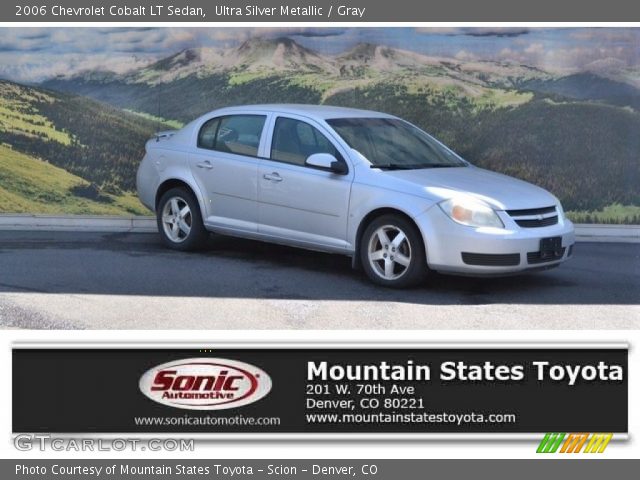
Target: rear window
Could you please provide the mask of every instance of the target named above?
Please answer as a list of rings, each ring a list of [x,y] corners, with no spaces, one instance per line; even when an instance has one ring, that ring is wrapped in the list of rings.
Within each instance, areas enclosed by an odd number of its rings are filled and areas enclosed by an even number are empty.
[[[201,128],[198,137],[198,147],[211,150],[254,157],[258,156],[258,150],[263,128],[267,117],[263,115],[229,115],[231,116],[218,117],[207,121]]]

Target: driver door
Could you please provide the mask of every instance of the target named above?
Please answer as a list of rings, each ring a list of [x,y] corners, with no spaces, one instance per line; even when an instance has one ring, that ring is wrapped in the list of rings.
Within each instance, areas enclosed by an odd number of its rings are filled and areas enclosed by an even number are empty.
[[[310,120],[290,115],[280,115],[275,118],[270,143],[269,158],[261,160],[258,173],[258,230],[261,235],[284,240],[288,243],[309,247],[315,246],[330,250],[343,251],[349,247],[346,240],[349,202],[353,175],[352,168],[345,175],[305,165],[306,158],[315,153],[330,153],[343,163],[345,156],[321,125],[312,124]]]

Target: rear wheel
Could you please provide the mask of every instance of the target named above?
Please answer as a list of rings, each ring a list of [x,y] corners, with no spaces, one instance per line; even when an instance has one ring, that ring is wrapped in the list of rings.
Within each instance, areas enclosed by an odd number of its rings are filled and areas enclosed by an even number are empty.
[[[157,219],[158,227],[163,243],[170,248],[183,251],[195,250],[202,247],[207,239],[208,233],[204,227],[198,203],[192,193],[186,189],[178,187],[169,190],[160,199],[157,210]]]
[[[410,221],[398,215],[384,215],[377,218],[370,223],[363,234],[360,245],[361,262],[367,275],[374,283],[393,288],[399,288],[415,286],[425,279],[428,270],[423,242],[419,231]]]

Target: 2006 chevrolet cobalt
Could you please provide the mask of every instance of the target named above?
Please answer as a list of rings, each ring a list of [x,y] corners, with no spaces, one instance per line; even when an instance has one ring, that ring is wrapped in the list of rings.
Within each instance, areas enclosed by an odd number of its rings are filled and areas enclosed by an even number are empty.
[[[384,113],[325,106],[297,105],[260,105],[226,108],[206,114],[177,131],[162,132],[147,142],[145,155],[137,173],[137,186],[141,202],[156,212],[159,230],[164,244],[178,250],[191,250],[201,246],[209,231],[352,256],[354,268],[361,266],[372,281],[392,288],[418,284],[430,270],[475,275],[503,275],[556,266],[571,256],[574,242],[573,225],[565,216],[560,202],[549,192],[523,181],[475,167],[423,131],[401,119]]]

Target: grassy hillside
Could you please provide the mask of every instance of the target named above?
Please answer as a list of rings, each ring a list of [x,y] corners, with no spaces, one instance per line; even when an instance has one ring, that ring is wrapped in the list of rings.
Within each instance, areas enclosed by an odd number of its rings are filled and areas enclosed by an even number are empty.
[[[51,103],[55,101],[54,97],[44,92],[31,89],[26,89],[16,84],[5,82],[0,82],[0,131],[12,133],[29,137],[55,141],[63,145],[70,145],[73,137],[67,132],[59,129],[47,118],[41,114],[35,106],[37,104]]]
[[[151,121],[167,129],[173,129],[177,130],[183,127],[185,123],[174,120],[169,120],[149,114],[150,113],[139,112],[129,109],[124,109],[125,112],[137,115],[143,118]]]
[[[41,158],[78,176],[93,183],[99,190],[113,194],[133,191],[137,166],[144,154],[144,144],[156,131],[168,128],[164,123],[79,96],[51,91],[0,81],[0,142],[10,145],[15,150],[36,158]]]
[[[46,82],[47,88],[87,96],[102,102],[148,114],[156,118],[161,118],[186,123],[211,110],[225,106],[252,103],[321,103],[322,92],[309,85],[297,85],[293,79],[287,76],[258,76],[235,84],[231,74],[221,73],[202,78],[194,75],[180,78],[170,83],[151,84],[135,83],[128,83],[121,80],[105,83],[82,79],[65,80],[59,79]]]
[[[104,193],[98,193],[91,189],[91,184],[85,180],[49,163],[15,151],[6,145],[0,145],[0,212],[5,213],[89,214],[114,215],[149,214],[133,194],[125,194],[116,196]]]
[[[148,213],[133,194],[136,168],[144,153],[144,143],[156,130],[167,128],[159,122],[78,96],[58,93],[4,81],[0,81],[0,212],[122,214],[137,214]]]
[[[640,109],[640,96],[637,88],[629,84],[601,77],[591,73],[578,73],[555,79],[535,79],[524,82],[520,85],[524,89],[555,95],[562,97],[580,100],[594,100],[619,106],[629,106],[635,109]]]

